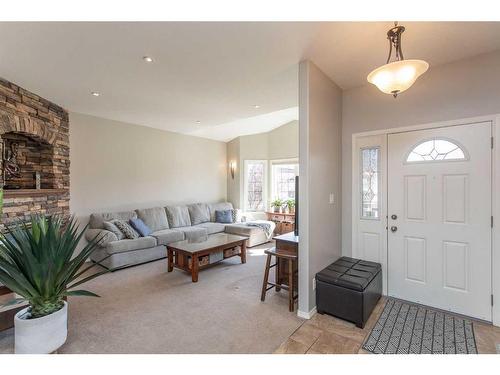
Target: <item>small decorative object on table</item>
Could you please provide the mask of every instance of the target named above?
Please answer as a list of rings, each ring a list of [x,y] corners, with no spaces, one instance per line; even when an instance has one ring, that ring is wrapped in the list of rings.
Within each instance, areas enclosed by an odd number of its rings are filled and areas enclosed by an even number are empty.
[[[278,198],[271,202],[271,207],[272,207],[274,212],[277,213],[281,212],[284,201]]]

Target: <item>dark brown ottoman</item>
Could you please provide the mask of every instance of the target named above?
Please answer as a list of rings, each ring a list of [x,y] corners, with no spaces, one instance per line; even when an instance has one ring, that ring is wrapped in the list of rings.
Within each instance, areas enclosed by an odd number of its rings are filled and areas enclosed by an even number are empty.
[[[381,296],[382,292],[382,279],[381,264],[347,257],[342,257],[316,274],[316,295],[317,311],[321,314],[326,313],[355,323],[357,327],[363,328],[370,315]]]

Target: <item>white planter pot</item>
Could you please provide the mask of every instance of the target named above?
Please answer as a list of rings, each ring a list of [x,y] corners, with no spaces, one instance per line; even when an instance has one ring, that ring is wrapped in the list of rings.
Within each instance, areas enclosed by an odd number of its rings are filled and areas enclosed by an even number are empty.
[[[65,301],[63,308],[49,315],[40,318],[32,319],[28,319],[20,318],[27,313],[28,308],[23,309],[16,314],[14,319],[15,327],[15,354],[47,354],[55,351],[64,344],[67,338],[67,304]]]

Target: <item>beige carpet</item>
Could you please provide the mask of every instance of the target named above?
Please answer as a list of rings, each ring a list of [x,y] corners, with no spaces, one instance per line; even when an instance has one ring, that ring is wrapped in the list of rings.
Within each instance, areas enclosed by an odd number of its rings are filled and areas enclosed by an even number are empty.
[[[249,250],[246,264],[241,264],[238,257],[231,258],[211,268],[201,271],[198,283],[192,283],[189,274],[179,270],[167,274],[166,259],[107,274],[86,284],[86,288],[99,294],[102,298],[74,297],[69,300],[69,327],[68,340],[58,353],[273,353],[304,321],[289,311],[286,290],[277,293],[273,290],[269,291],[265,302],[259,301],[265,261],[264,249],[269,248],[270,243]],[[13,353],[14,330],[0,331],[0,353]]]

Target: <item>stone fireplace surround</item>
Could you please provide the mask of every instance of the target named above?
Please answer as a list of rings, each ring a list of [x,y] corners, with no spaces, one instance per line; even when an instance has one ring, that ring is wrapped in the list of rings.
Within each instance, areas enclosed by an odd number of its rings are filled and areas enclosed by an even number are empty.
[[[20,177],[10,184],[20,189],[4,189],[3,211],[1,218],[0,225],[8,224],[20,219],[25,219],[34,213],[41,213],[69,215],[70,162],[69,157],[69,121],[68,112],[59,106],[4,79],[0,78],[0,172],[0,183],[4,186],[4,145],[8,145],[14,142],[18,144],[19,154],[17,159],[20,169]],[[35,189],[34,171],[40,172],[41,182],[41,189]]]

